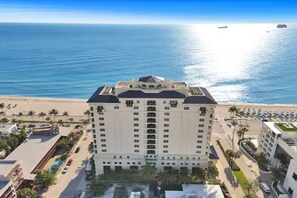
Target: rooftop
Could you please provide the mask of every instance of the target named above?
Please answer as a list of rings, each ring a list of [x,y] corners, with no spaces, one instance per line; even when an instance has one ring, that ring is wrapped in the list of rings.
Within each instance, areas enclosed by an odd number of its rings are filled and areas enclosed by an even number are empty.
[[[200,185],[192,184],[186,185],[184,184],[182,185],[183,191],[165,191],[165,197],[168,198],[224,198],[224,196],[221,189],[219,185]]]
[[[296,123],[291,123],[293,124],[289,123],[275,123],[276,126],[280,128],[283,132],[297,132],[297,130]]]
[[[25,179],[30,180],[34,179],[35,175],[31,173],[40,162],[43,158],[55,144],[60,138],[62,136],[67,136],[71,130],[67,127],[60,127],[59,130],[59,134],[54,136],[50,135],[49,136],[45,135],[30,135],[28,139],[26,140],[20,145],[10,154],[4,159],[7,160],[18,160],[21,164],[23,170],[24,176]]]
[[[0,175],[4,176],[5,178],[7,174],[16,166],[17,162],[16,160],[0,160]]]
[[[90,98],[87,103],[118,103],[120,102],[119,98],[169,98],[184,99],[183,103],[194,104],[216,104],[214,99],[207,90],[206,88],[200,87],[190,87],[184,82],[173,82],[170,80],[159,77],[153,76],[144,76],[146,77],[141,77],[135,80],[129,81],[122,81],[117,83],[116,86],[107,86],[99,87]]]
[[[10,123],[0,123],[0,131],[6,131],[15,126],[16,126],[16,124]]]

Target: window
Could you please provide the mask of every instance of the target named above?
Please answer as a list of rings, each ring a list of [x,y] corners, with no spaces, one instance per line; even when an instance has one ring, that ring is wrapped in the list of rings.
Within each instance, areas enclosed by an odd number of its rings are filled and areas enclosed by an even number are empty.
[[[101,142],[106,142],[106,139],[101,139]]]
[[[94,113],[91,113],[91,117],[94,117]]]
[[[199,119],[200,122],[204,122],[206,120],[204,119]]]
[[[204,127],[204,124],[199,124],[199,127]]]
[[[132,113],[135,115],[139,115],[139,113],[137,112]]]
[[[165,116],[169,116],[171,114],[167,113],[164,113]]]
[[[168,153],[168,151],[166,150],[164,150],[163,153]]]
[[[202,138],[204,136],[200,135],[199,134],[198,138]]]
[[[169,121],[169,118],[165,118],[164,121]]]
[[[165,110],[170,110],[170,108],[168,107],[164,107]]]
[[[203,133],[203,130],[198,130],[198,133]]]
[[[293,178],[296,182],[297,178],[297,175],[294,171],[292,178],[293,176]]]
[[[202,143],[202,141],[197,141],[197,143]]]
[[[184,107],[184,110],[189,110],[189,107]]]
[[[104,120],[104,118],[103,117],[99,117],[99,120]]]
[[[134,132],[139,132],[139,129],[134,129]]]
[[[139,140],[134,140],[134,142],[139,142]]]
[[[134,150],[135,153],[138,153],[140,151],[138,150]]]
[[[165,138],[166,138],[170,137],[167,135],[162,136]]]
[[[94,133],[93,138],[96,138],[96,135]]]
[[[134,145],[135,148],[139,148],[139,145]]]
[[[101,128],[100,131],[105,131],[105,129]]]
[[[100,134],[101,137],[105,137],[105,134]]]
[[[94,122],[94,118],[92,118],[91,121]]]
[[[132,109],[138,109],[140,108],[136,106]]]
[[[93,111],[93,107],[90,107],[90,111]]]
[[[168,140],[164,140],[163,143],[168,143]]]
[[[166,104],[166,101],[163,101],[163,104]]]
[[[213,114],[210,114],[210,118],[213,118]]]
[[[133,100],[126,100],[126,106],[129,107],[133,107]]]
[[[101,147],[106,147],[106,144],[101,144]]]
[[[168,148],[168,145],[164,145],[163,148]]]
[[[139,137],[139,135],[137,134],[135,134],[134,137]]]
[[[202,114],[206,114],[206,107],[200,107],[200,113]]]
[[[92,124],[92,127],[95,128],[95,124]]]
[[[127,156],[127,160],[128,159],[131,157]]]
[[[102,152],[107,152],[107,150],[106,149],[102,149]]]
[[[169,124],[164,124],[164,127],[169,127]]]
[[[134,121],[138,121],[139,119],[138,118],[134,118]]]
[[[138,123],[134,123],[134,126],[139,126],[139,124]]]
[[[104,126],[104,123],[99,123],[100,126]]]
[[[93,142],[96,143],[97,143],[95,139]]]
[[[97,145],[94,145],[94,148],[97,148]],[[94,141],[94,143],[95,143],[95,142]]]
[[[197,148],[201,148],[203,146],[197,146]]]
[[[169,132],[169,130],[168,129],[164,129],[164,132]]]
[[[97,150],[95,150],[95,153],[97,153]]]
[[[289,186],[288,191],[288,192],[292,197],[293,191]]]
[[[102,113],[104,108],[102,107],[104,106],[97,106],[97,112],[98,112]]]
[[[170,106],[173,107],[177,107],[177,101],[170,101]]]
[[[119,106],[114,106],[114,109],[119,109]]]

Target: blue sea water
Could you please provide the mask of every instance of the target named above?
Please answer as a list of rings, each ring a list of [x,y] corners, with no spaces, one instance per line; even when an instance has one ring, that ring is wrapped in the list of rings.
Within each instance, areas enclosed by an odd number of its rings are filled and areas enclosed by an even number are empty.
[[[218,29],[216,25],[92,25],[48,24],[25,24],[1,23],[0,28],[0,95],[14,95],[48,97],[65,98],[88,98],[99,85],[114,85],[117,81],[134,79],[141,76],[150,75],[157,75],[177,81],[185,81],[190,85],[200,85],[208,88],[218,102],[238,102],[292,104],[297,104],[297,26],[289,25],[287,29],[277,29],[275,24],[234,24],[225,29]]]

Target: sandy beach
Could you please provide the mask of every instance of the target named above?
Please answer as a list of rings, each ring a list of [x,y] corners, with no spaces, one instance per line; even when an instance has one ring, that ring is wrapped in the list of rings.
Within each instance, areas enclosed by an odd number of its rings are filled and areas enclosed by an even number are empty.
[[[52,109],[57,109],[60,115],[61,114],[66,111],[68,112],[70,116],[83,116],[85,111],[88,109],[88,104],[85,102],[88,100],[78,99],[64,99],[50,98],[32,97],[12,96],[8,96],[0,95],[0,102],[5,104],[3,111],[8,115],[16,114],[21,112],[25,115],[32,110],[37,114],[41,112],[48,113]],[[228,108],[234,105],[239,108],[244,109],[256,110],[260,109],[263,111],[290,111],[297,112],[297,105],[282,105],[274,104],[276,105],[266,104],[252,104],[248,103],[244,104],[240,103],[232,103],[228,104],[224,103],[222,104],[218,104],[216,108],[216,114],[221,117],[225,117],[229,116]],[[10,104],[10,108],[6,107]]]

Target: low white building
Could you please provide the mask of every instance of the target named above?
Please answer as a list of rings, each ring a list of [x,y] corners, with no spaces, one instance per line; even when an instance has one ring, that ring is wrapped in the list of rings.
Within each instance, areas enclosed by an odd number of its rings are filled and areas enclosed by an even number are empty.
[[[9,138],[11,134],[15,133],[17,130],[17,125],[12,123],[0,123],[0,137],[5,138]]]
[[[259,136],[259,150],[265,154],[270,159],[270,163],[274,165],[278,165],[280,161],[277,157],[280,152],[290,157],[290,161],[287,172],[285,180],[283,186],[287,192],[289,196],[293,198],[297,198],[297,130],[296,123],[284,123],[264,122],[262,130]]]
[[[219,185],[202,185],[204,184],[199,185],[195,184],[191,184],[187,185],[188,184],[183,184],[182,186],[183,190],[181,191],[165,191],[165,198],[224,198],[223,192],[222,191]]]

